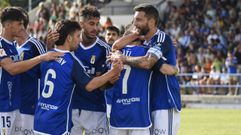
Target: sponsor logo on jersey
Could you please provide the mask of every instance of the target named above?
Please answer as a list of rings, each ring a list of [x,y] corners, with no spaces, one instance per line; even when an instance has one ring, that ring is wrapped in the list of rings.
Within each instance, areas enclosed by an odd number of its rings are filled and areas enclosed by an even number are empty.
[[[92,55],[91,58],[90,63],[93,64],[94,64],[96,60],[96,56],[94,55]]]
[[[40,103],[37,104],[42,108],[40,109],[49,110],[57,110],[58,108],[58,106],[53,105],[40,102]]]
[[[14,55],[10,56],[13,61],[15,62],[19,61],[19,55]]]
[[[116,100],[116,103],[126,105],[130,105],[131,103],[140,102],[140,98],[138,97],[133,97],[133,98],[119,99]]]

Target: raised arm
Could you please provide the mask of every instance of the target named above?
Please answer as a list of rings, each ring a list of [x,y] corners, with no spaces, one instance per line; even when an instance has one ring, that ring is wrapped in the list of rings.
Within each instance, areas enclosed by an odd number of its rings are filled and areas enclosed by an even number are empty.
[[[126,35],[122,37],[115,41],[113,45],[112,46],[112,51],[114,51],[119,50],[123,48],[127,45],[129,44],[136,39],[140,37],[136,34],[128,34],[130,35]]]
[[[37,56],[31,59],[17,62],[15,62],[9,57],[7,57],[1,60],[0,64],[2,68],[4,68],[9,74],[14,75],[25,72],[26,71],[32,68],[41,62],[44,61],[54,60],[63,55],[63,53],[57,52],[47,52],[47,53]]]

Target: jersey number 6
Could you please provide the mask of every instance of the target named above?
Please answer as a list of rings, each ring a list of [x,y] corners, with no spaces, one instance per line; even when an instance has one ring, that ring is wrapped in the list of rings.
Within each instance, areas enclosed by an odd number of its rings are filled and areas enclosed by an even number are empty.
[[[42,96],[45,98],[48,98],[52,96],[54,88],[54,83],[52,81],[48,80],[49,76],[53,79],[56,79],[56,73],[53,69],[49,69],[46,74],[45,76],[44,83],[44,87],[42,92]],[[50,86],[48,88],[48,90],[46,90],[46,86]]]

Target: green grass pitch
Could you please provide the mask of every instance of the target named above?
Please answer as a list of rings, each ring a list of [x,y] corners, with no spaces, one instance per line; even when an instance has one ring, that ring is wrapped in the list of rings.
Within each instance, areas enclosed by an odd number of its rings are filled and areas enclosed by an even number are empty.
[[[181,112],[181,123],[178,135],[241,135],[241,109],[194,109],[184,108]]]

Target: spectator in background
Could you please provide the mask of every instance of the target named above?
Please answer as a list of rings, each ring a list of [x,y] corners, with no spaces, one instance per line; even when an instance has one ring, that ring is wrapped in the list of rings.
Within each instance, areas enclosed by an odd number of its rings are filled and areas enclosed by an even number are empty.
[[[227,69],[229,74],[231,74],[229,78],[229,84],[231,85],[235,85],[237,82],[237,77],[232,75],[232,74],[236,74],[237,72],[237,58],[233,55],[231,51],[229,51],[227,55],[227,57],[225,63]],[[229,90],[228,95],[234,95],[235,93],[234,94],[234,89],[233,87],[229,87]]]
[[[238,71],[236,72],[241,73],[241,41],[240,41],[238,46],[236,47],[235,52],[234,54],[237,59],[237,63]],[[239,83],[241,86],[241,76],[239,76]]]
[[[108,17],[107,16],[106,21],[103,25],[104,31],[108,26],[112,26],[113,25],[112,21],[110,17]]]
[[[114,26],[108,26],[106,29],[105,39],[106,43],[108,43],[111,47],[115,41],[119,38],[120,34],[120,32],[118,28]]]
[[[39,4],[39,8],[36,14],[37,14],[38,18],[42,18],[46,20],[48,23],[50,16],[50,12],[49,11],[45,6],[43,2],[40,2]]]
[[[217,70],[215,66],[212,65],[211,68],[210,74],[208,79],[207,82],[208,85],[216,85],[220,84],[220,71]],[[206,94],[210,94],[215,93],[214,88],[215,87],[208,87],[208,92],[207,90]]]

